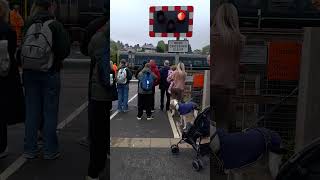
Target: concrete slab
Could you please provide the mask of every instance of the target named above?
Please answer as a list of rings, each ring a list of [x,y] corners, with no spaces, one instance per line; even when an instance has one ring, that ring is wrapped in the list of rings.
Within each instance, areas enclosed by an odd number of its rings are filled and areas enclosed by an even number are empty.
[[[110,168],[111,176],[110,176],[112,180],[179,180],[210,180],[210,174],[208,166],[203,169],[203,171],[197,172],[193,171],[192,166],[192,162],[194,155],[194,151],[187,149],[181,152],[179,156],[172,155],[169,148],[154,148],[150,149],[140,148],[111,148],[111,164]]]

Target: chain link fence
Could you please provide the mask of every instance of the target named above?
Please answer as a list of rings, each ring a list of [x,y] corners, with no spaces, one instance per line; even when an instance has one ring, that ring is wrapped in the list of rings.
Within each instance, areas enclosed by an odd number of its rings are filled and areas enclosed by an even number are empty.
[[[296,123],[297,102],[298,90],[297,92],[298,81],[271,81],[267,79],[266,67],[262,67],[258,68],[257,67],[248,65],[249,72],[242,74],[239,83],[239,87],[237,91],[236,96],[234,99],[234,104],[236,112],[236,118],[234,121],[232,126],[234,131],[241,131],[245,129],[258,126],[267,128],[279,133],[283,141],[284,145],[289,151],[288,156],[294,153],[294,147]],[[250,72],[250,68],[255,70],[260,69],[260,71]]]

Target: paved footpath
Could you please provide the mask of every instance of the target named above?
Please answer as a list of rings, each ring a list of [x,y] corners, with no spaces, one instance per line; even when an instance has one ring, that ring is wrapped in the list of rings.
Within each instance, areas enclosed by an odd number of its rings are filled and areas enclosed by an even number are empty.
[[[136,120],[137,110],[137,83],[130,83],[129,97],[130,101],[129,106],[130,111],[127,113],[118,113],[116,110],[118,103],[114,101],[110,124],[112,141],[111,154],[111,161],[107,168],[111,170],[110,179],[119,180],[196,180],[209,180],[209,167],[205,167],[202,172],[197,172],[193,171],[191,163],[196,154],[189,146],[182,146],[180,154],[176,156],[172,155],[170,149],[170,145],[178,140],[180,133],[172,118],[168,118],[168,114],[159,110],[159,92],[157,89],[155,119],[151,121],[142,120],[140,121]],[[58,160],[48,161],[42,160],[41,158],[30,161],[21,157],[23,151],[24,125],[11,126],[8,131],[9,142],[8,144],[10,155],[6,158],[0,160],[0,180],[71,180],[82,180],[87,173],[87,169],[89,158],[88,150],[78,144],[78,140],[87,135],[87,92],[89,65],[89,61],[84,59],[78,60],[66,61],[62,74],[62,83],[58,129],[59,134],[60,146],[62,156]],[[101,179],[109,179],[107,175]]]
[[[111,164],[110,168],[111,174],[111,179],[120,180],[195,180],[209,180],[210,178],[209,167],[207,166],[200,172],[195,172],[192,168],[192,162],[196,155],[194,150],[189,146],[185,144],[181,145],[179,156],[171,154],[170,146],[178,141],[180,136],[180,132],[176,125],[176,123],[173,119],[169,117],[167,112],[160,111],[159,95],[160,91],[157,90],[156,95],[156,110],[154,114],[154,120],[148,122],[145,117],[140,121],[136,119],[137,111],[137,97],[129,103],[130,111],[116,116],[111,120],[111,135],[112,139],[111,158]]]

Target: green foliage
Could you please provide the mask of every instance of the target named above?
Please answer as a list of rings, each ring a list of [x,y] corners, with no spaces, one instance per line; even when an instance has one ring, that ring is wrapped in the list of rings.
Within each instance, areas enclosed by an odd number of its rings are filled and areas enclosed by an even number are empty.
[[[166,45],[164,41],[163,42],[162,40],[158,42],[156,49],[156,51],[160,53],[164,53],[166,49]]]
[[[207,55],[210,53],[210,45],[208,45],[202,48],[202,54]]]
[[[111,40],[110,41],[110,60],[114,62],[115,63],[117,63],[117,57],[118,49],[119,51],[118,45],[115,41]]]

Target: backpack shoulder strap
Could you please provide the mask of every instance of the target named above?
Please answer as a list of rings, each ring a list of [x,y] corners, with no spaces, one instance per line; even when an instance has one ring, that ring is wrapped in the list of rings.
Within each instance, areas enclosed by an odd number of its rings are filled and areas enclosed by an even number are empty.
[[[48,25],[55,21],[56,20],[52,19],[50,20],[48,20],[43,23],[44,26],[50,26]]]

